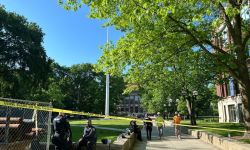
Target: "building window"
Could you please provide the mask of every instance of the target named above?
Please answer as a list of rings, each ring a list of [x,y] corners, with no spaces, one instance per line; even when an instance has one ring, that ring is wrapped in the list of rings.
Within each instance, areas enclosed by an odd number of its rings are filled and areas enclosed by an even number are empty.
[[[125,108],[125,111],[128,112],[129,110],[129,108]]]
[[[139,101],[139,96],[135,96],[135,101]]]
[[[224,113],[225,123],[227,120],[227,115],[226,110],[226,106],[224,104]]]
[[[228,105],[229,121],[230,122],[236,122],[236,114],[235,105]]]
[[[234,81],[235,80],[231,79],[229,81],[229,87],[230,91],[228,92],[230,92],[230,96],[235,96],[235,89],[234,84],[235,86]]]
[[[228,43],[228,34],[227,30],[224,30],[222,33],[222,39],[221,37],[222,42],[221,40],[223,47],[226,47]]]
[[[239,88],[239,84],[235,81],[234,83],[235,91],[235,95],[241,94],[240,93]]]
[[[229,96],[230,96],[230,86],[229,82],[226,82],[226,97]]]
[[[129,104],[129,101],[131,100],[127,99],[125,100],[125,104]]]
[[[135,107],[135,112],[138,113],[138,107]]]
[[[239,118],[239,122],[243,122],[243,113],[242,104],[238,104]]]
[[[221,93],[222,97],[226,97],[225,90],[225,86],[226,88],[225,84],[222,84],[221,87],[221,91],[222,95]]]
[[[124,110],[124,108],[121,108],[122,113]]]

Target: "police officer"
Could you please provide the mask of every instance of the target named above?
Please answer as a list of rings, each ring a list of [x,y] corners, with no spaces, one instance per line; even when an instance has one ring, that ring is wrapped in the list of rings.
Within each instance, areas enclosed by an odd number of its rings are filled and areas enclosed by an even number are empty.
[[[130,123],[130,127],[129,127],[131,132],[133,132],[137,135],[137,139],[140,141],[142,141],[141,130],[138,125],[137,125],[135,120],[131,120]]]
[[[71,132],[70,125],[64,113],[60,112],[58,116],[55,119],[54,117],[53,124],[54,134],[52,138],[52,142],[55,146],[55,150],[67,150],[71,149],[72,144],[71,142],[71,138],[72,134]]]
[[[145,114],[145,116],[144,121],[145,119],[144,125],[146,129],[147,137],[148,140],[151,140],[152,126],[153,128],[152,119],[147,115],[149,114]]]
[[[89,119],[86,126],[85,125],[84,132],[82,138],[78,141],[77,148],[77,150],[81,150],[82,145],[83,146],[86,146],[87,148],[87,150],[93,150],[93,146],[95,145],[97,139],[96,134],[96,130],[94,126],[92,126],[92,121]]]

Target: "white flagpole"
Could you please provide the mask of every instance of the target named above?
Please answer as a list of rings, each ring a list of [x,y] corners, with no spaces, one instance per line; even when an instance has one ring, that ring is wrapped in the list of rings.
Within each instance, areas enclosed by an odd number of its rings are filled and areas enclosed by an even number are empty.
[[[106,74],[106,93],[105,108],[105,115],[108,116],[109,116],[109,74]],[[109,31],[107,26],[107,48],[109,49],[109,34],[108,36],[109,32],[108,31]]]

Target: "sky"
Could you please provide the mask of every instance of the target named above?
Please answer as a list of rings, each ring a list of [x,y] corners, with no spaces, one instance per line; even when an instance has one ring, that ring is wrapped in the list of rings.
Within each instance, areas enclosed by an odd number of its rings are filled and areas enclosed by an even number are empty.
[[[0,4],[5,6],[6,10],[10,12],[15,12],[20,15],[23,15],[30,22],[34,22],[38,24],[42,29],[45,34],[44,39],[43,45],[46,51],[47,55],[61,65],[70,66],[74,64],[87,63],[95,64],[102,53],[100,47],[106,43],[107,39],[106,28],[101,27],[105,21],[94,19],[88,18],[88,8],[84,7],[75,12],[73,11],[67,11],[57,4],[57,0],[0,0]],[[109,39],[113,42],[115,42],[124,34],[112,28],[109,28]]]

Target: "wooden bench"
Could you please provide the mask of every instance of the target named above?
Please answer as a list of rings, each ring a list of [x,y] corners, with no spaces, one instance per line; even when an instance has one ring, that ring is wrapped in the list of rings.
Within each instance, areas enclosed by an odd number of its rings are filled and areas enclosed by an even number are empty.
[[[20,117],[10,117],[9,124],[9,130],[8,143],[14,142],[17,141],[29,140],[33,138],[35,136],[35,132],[31,130],[35,127],[35,123],[34,122],[30,122],[22,121],[24,120]],[[1,142],[5,142],[5,134],[7,123],[7,118],[5,117],[0,117],[0,140]]]

